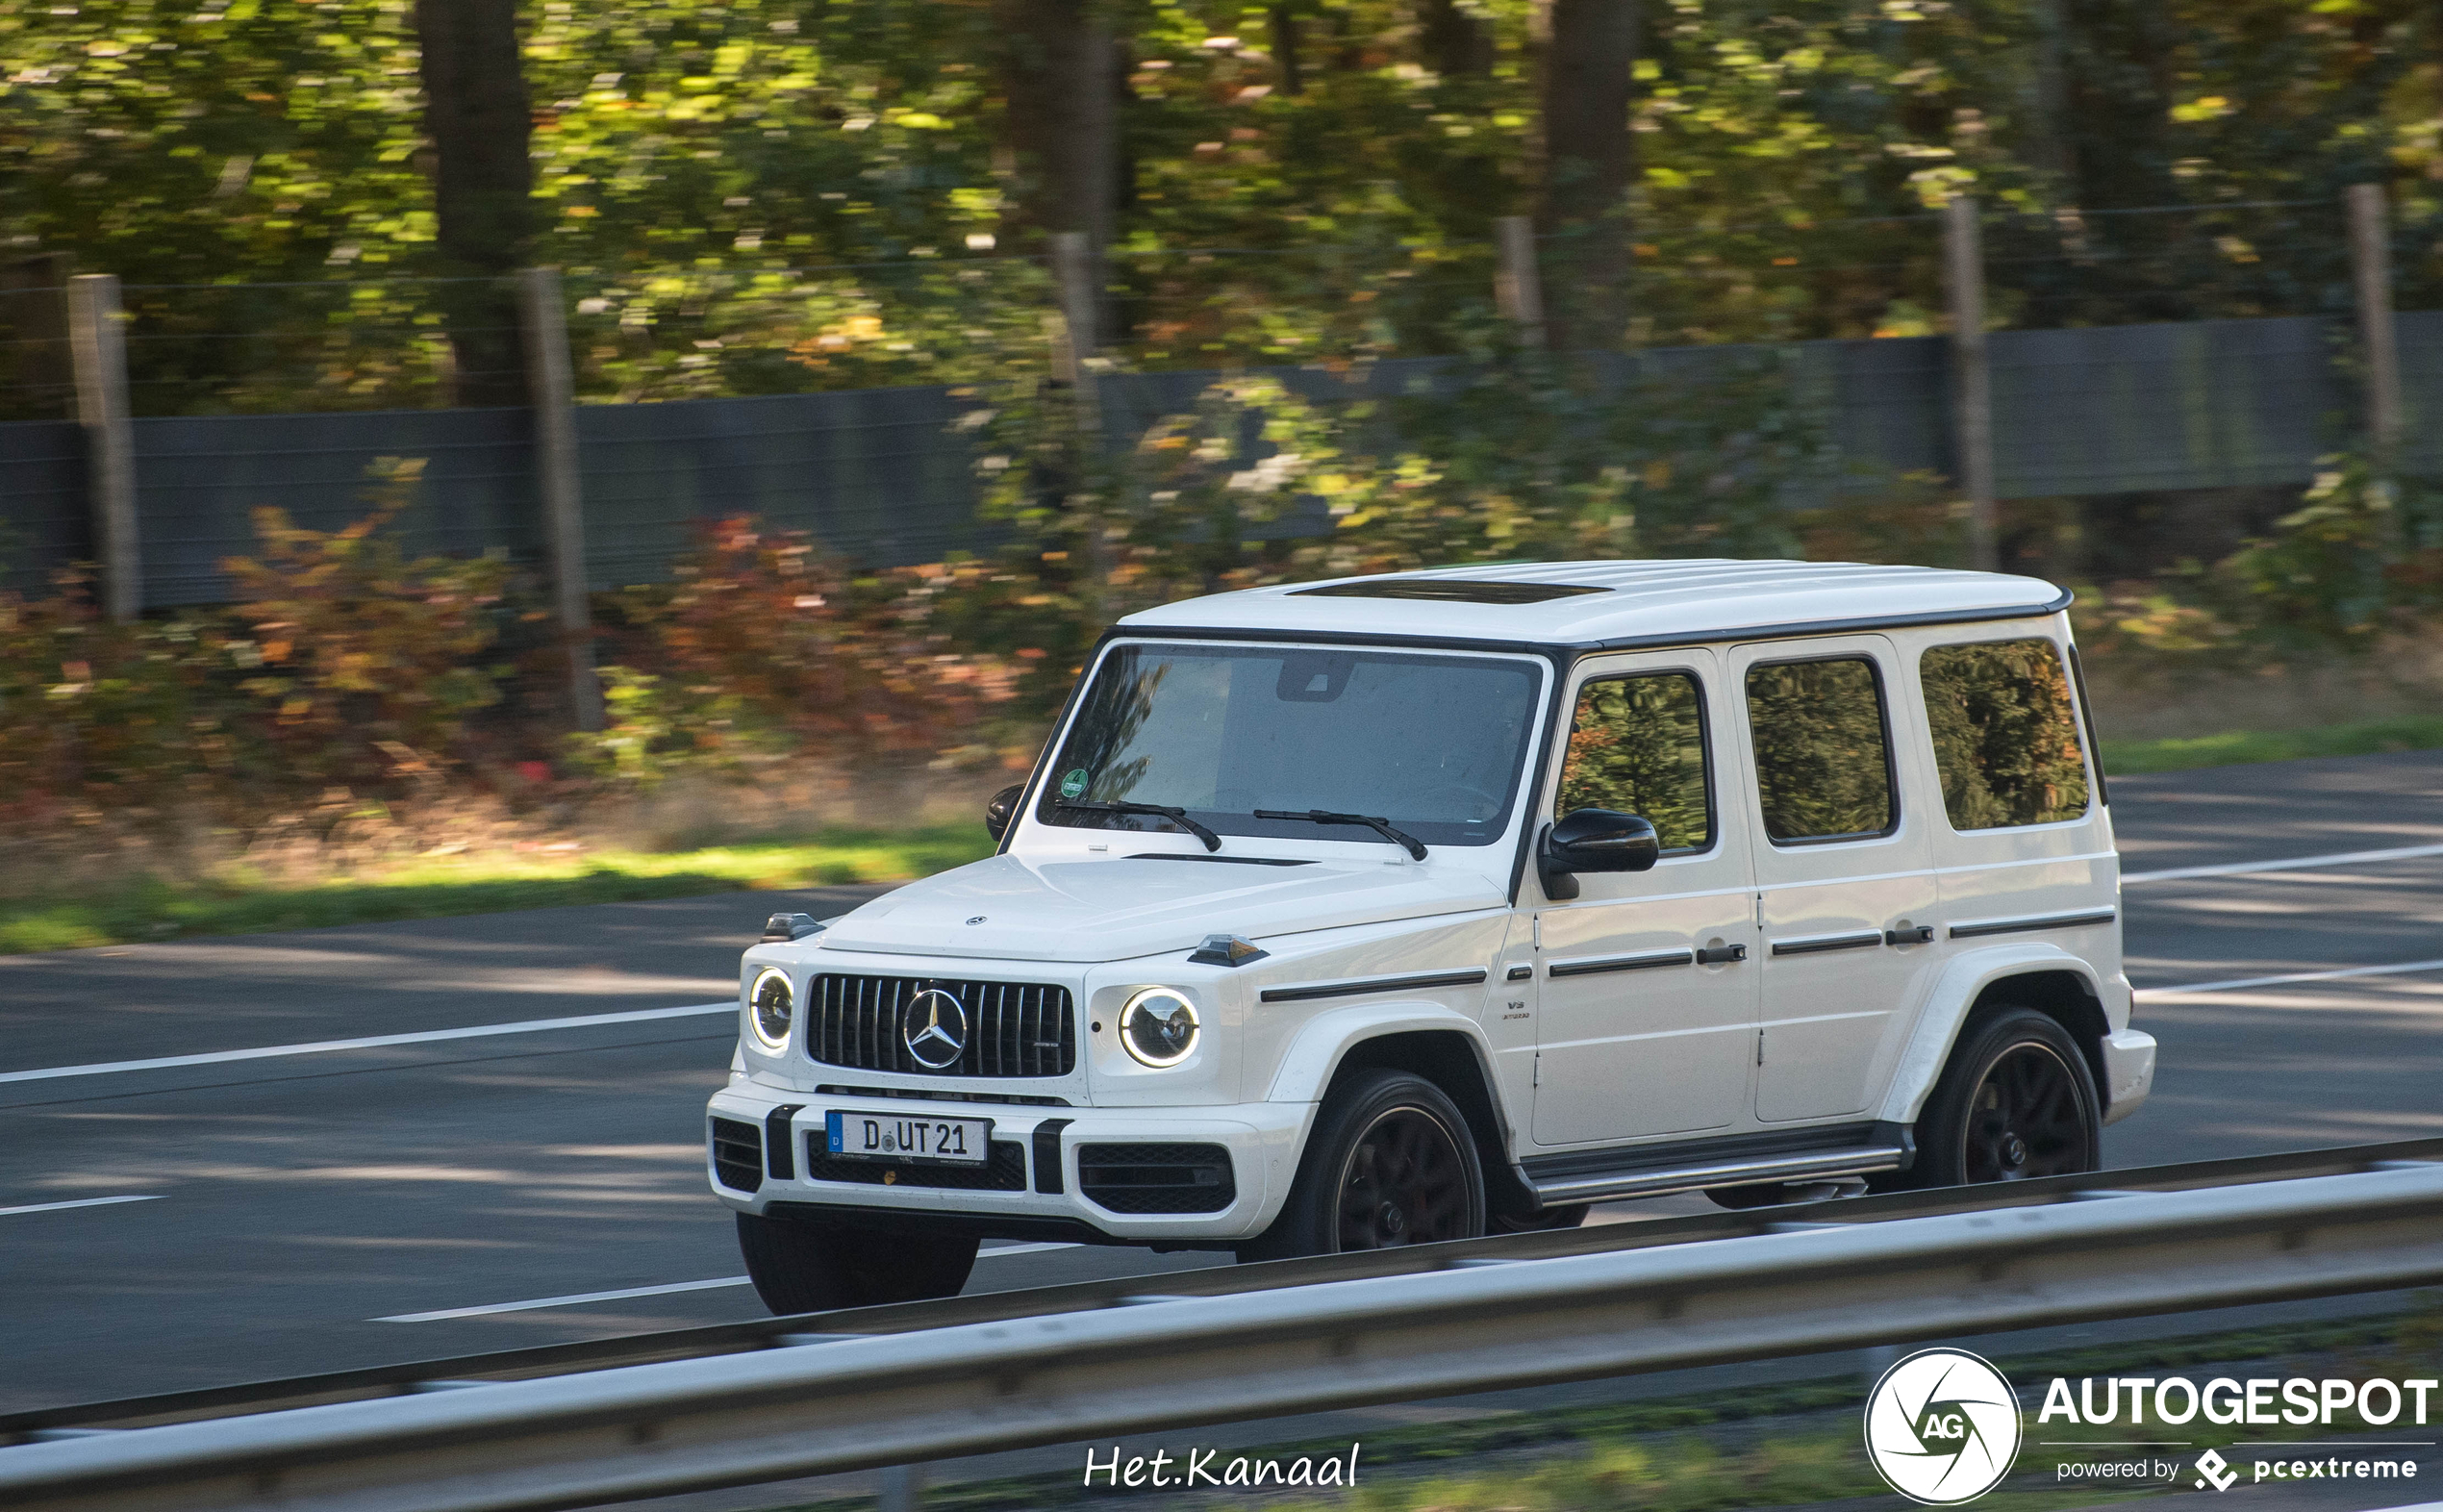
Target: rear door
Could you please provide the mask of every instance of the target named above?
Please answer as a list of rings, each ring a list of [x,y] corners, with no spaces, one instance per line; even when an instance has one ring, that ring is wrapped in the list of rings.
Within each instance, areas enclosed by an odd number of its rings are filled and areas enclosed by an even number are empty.
[[[1569,693],[1573,717],[1560,771],[1548,783],[1538,827],[1574,809],[1594,807],[1639,814],[1654,823],[1665,847],[1657,866],[1643,873],[1580,875],[1574,899],[1544,899],[1532,870],[1525,883],[1541,962],[1533,1135],[1538,1146],[1564,1146],[1715,1129],[1745,1123],[1757,996],[1748,828],[1743,809],[1719,800],[1734,788],[1723,763],[1731,716],[1716,654],[1702,649],[1606,659],[1582,665]]]
[[[1734,647],[1728,657],[1747,769],[1742,804],[1752,826],[1756,914],[1762,929],[1761,1021],[1752,1047],[1757,1068],[1755,1116],[1767,1123],[1836,1119],[1866,1111],[1890,1072],[1904,1029],[1944,951],[1932,929],[1938,896],[1929,845],[1930,815],[1923,811],[1922,736],[1889,640],[1863,635]]]

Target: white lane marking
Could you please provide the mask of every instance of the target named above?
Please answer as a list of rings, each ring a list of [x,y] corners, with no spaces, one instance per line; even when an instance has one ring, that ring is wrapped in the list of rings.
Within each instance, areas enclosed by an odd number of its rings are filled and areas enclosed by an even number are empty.
[[[598,1292],[377,1318],[368,1321],[402,1323],[447,1320],[563,1306],[749,1285],[749,1276],[730,1277]]]
[[[2167,987],[2139,989],[2132,995],[2142,998],[2147,997],[2233,991],[2252,988],[2342,979],[2422,972],[2443,970],[2443,958],[2421,961],[2308,972],[2291,973]]]
[[[716,1003],[478,1025],[457,1028],[256,1047],[139,1060],[47,1068],[0,1072],[0,1083],[109,1074],[467,1039],[647,1021],[739,1011],[735,1000]]]
[[[377,1318],[368,1321],[390,1323],[416,1323],[446,1320],[750,1285],[750,1277],[739,1276],[590,1293]],[[980,1250],[978,1259],[1076,1247],[1072,1243],[1027,1243],[1007,1245]]]
[[[0,1207],[0,1216],[45,1212],[163,1199],[158,1196],[118,1196],[6,1207]]]
[[[2157,882],[2219,876],[2325,869],[2341,866],[2443,855],[2443,844],[2420,845],[2327,854],[2279,860],[2182,868],[2122,874],[2122,884]]]

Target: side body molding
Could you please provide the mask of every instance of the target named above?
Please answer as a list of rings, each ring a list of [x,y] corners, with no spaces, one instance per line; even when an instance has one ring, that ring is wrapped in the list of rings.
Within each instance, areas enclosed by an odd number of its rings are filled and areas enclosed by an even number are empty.
[[[2040,971],[2063,971],[2078,977],[2103,1010],[2110,1029],[2126,1028],[2129,998],[2125,981],[2102,982],[2093,965],[2050,944],[2030,942],[1995,945],[1967,952],[1951,962],[1934,983],[1895,1069],[1885,1098],[1874,1117],[1901,1124],[1915,1123],[1970,1011],[1985,988],[2004,978]],[[2111,1089],[2098,1089],[2108,1099]]]

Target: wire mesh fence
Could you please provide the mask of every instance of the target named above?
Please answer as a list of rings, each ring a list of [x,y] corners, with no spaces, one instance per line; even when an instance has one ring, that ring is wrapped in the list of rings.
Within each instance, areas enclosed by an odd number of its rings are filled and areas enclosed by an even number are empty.
[[[1054,374],[1062,286],[1047,259],[976,246],[961,254],[750,269],[576,270],[562,279],[593,583],[601,587],[660,577],[707,516],[756,514],[876,563],[932,562],[997,540],[978,515],[979,413]],[[369,508],[368,480],[406,461],[419,469],[396,523],[412,549],[535,555],[538,496],[516,280],[361,276],[325,282],[130,286],[123,296],[147,603],[207,602],[224,590],[220,559],[246,546],[251,510],[276,505],[303,524],[332,529]],[[2066,215],[1991,209],[1981,217],[2000,480],[2005,498],[2296,483],[2356,433],[2350,247],[2340,204],[2267,201]],[[1930,213],[1801,223],[1630,224],[1534,239],[1546,310],[1565,344],[1592,329],[1602,391],[1770,385],[1827,437],[1817,500],[1863,476],[1955,475],[1942,216]],[[1268,371],[1311,404],[1366,403],[1380,416],[1452,378],[1451,360],[1534,344],[1495,294],[1499,256],[1486,240],[1106,249],[1094,279],[1099,396],[1113,446],[1194,409],[1220,373]],[[0,288],[0,567],[20,588],[93,552],[68,337],[57,280]],[[2413,464],[2443,466],[2422,440],[2443,416],[2443,315],[2409,314],[2400,321]],[[2404,308],[2443,304],[2443,216],[2417,210],[2392,222],[2393,265]]]

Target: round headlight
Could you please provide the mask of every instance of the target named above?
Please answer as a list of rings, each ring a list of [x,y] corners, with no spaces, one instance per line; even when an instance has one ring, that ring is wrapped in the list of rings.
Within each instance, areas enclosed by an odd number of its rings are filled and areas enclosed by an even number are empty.
[[[789,975],[778,968],[768,968],[755,978],[748,994],[749,1020],[756,1037],[765,1050],[776,1053],[786,1048],[793,1017],[793,992]]]
[[[1181,993],[1166,988],[1147,988],[1130,996],[1120,1017],[1120,1037],[1132,1058],[1146,1066],[1159,1069],[1177,1065],[1192,1052],[1199,1033],[1199,1021],[1193,1005]]]

